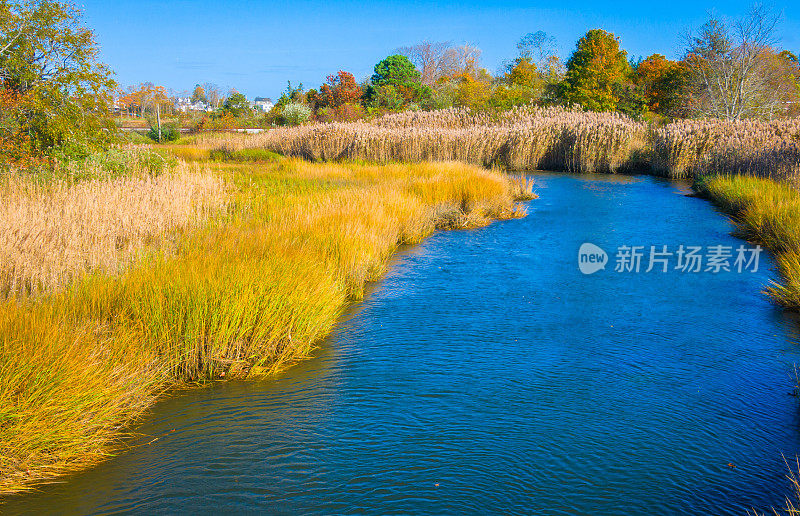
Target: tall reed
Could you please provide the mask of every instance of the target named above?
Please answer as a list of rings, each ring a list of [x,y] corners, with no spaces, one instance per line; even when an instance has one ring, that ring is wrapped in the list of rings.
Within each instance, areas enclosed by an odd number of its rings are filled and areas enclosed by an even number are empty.
[[[164,235],[177,235],[223,209],[227,197],[222,179],[198,168],[183,165],[174,173],[152,177],[148,175],[92,180],[75,183],[62,179],[45,182],[37,182],[16,174],[8,174],[0,180],[0,297],[37,294],[63,286],[77,276],[100,269],[115,273],[151,242],[162,239]]]
[[[271,130],[259,135],[209,139],[207,143],[225,151],[259,148],[315,161],[358,160],[379,163],[391,162],[456,161],[485,166],[499,166],[514,170],[561,170],[573,172],[609,172],[626,171],[649,172],[675,178],[692,177],[703,174],[745,174],[797,182],[800,172],[800,119],[765,121],[682,120],[658,127],[639,122],[620,114],[586,112],[573,109],[521,107],[495,114],[471,112],[467,109],[449,109],[429,112],[411,111],[388,115],[369,121],[321,124]]]
[[[706,119],[674,122],[653,132],[653,169],[656,173],[676,178],[693,177],[705,174],[733,174],[750,175],[797,183],[800,178],[800,119],[789,119],[767,122],[754,120],[732,121]]]
[[[313,161],[360,160],[377,163],[398,162],[453,161],[486,166],[499,166],[516,170],[556,169],[577,172],[613,172],[636,167],[646,143],[646,126],[621,115],[609,113],[595,113],[559,108],[518,108],[495,116],[471,113],[467,110],[452,109],[432,112],[412,112],[386,116],[370,122],[333,123],[278,129],[244,139],[235,139],[223,144],[223,148],[263,148],[286,155],[302,157]]]

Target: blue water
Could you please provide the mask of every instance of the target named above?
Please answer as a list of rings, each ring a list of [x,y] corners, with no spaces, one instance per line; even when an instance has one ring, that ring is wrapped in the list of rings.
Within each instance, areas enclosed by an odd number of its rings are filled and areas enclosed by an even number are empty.
[[[759,273],[616,273],[611,266],[588,277],[578,272],[577,251],[582,242],[592,242],[613,254],[619,245],[739,245],[726,218],[702,200],[689,197],[681,186],[653,179],[600,176],[536,175],[539,199],[529,203],[529,217],[468,231],[441,232],[396,256],[386,277],[372,287],[364,302],[352,308],[315,357],[270,380],[222,383],[160,401],[138,431],[144,435],[131,450],[89,471],[11,501],[0,510],[10,513],[315,513],[736,514],[780,504],[788,491],[784,458],[800,453],[798,399],[791,396],[793,364],[800,362],[796,322],[759,293],[773,275],[771,258],[762,255]]]

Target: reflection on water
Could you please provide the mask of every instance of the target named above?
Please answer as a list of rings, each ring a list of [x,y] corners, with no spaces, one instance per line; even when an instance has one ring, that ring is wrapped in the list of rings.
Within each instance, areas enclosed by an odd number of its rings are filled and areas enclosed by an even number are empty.
[[[389,273],[310,360],[273,380],[224,383],[162,401],[139,430],[145,435],[132,450],[66,482],[12,500],[2,509],[8,513],[185,512],[255,511],[274,513],[473,513],[506,512],[551,514],[732,513],[781,503],[787,487],[782,456],[800,452],[796,398],[791,397],[790,371],[799,358],[796,323],[758,293],[770,278],[768,257],[758,274],[617,274],[610,270],[583,277],[576,264],[578,246],[587,240],[609,250],[622,245],[738,245],[727,221],[702,200],[685,196],[672,184],[657,180],[607,176],[582,177],[545,174],[536,177],[540,199],[530,204],[530,217],[471,231],[443,232],[398,256]]]

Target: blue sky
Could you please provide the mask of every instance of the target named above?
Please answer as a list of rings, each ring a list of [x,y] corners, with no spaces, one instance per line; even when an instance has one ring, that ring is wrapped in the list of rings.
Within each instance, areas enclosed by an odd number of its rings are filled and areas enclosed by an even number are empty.
[[[196,83],[214,82],[226,90],[232,86],[250,97],[261,96],[277,97],[289,81],[317,88],[327,75],[341,69],[349,71],[359,80],[370,75],[374,64],[396,48],[423,40],[469,42],[483,49],[482,64],[493,73],[503,61],[514,57],[516,41],[527,32],[544,31],[557,38],[560,56],[568,57],[578,38],[593,27],[614,32],[630,55],[661,53],[675,59],[681,52],[681,37],[688,28],[700,26],[710,10],[726,17],[744,14],[752,4],[748,1],[673,0],[662,2],[619,0],[611,2],[569,1],[536,2],[452,0],[436,1],[397,0],[386,2],[325,1],[303,0],[290,2],[269,0],[227,1],[82,0],[87,25],[94,29],[101,47],[102,59],[116,71],[118,81],[124,85],[150,81],[178,91],[191,89]],[[800,1],[782,0],[767,4],[784,13],[779,32],[781,47],[800,52]]]

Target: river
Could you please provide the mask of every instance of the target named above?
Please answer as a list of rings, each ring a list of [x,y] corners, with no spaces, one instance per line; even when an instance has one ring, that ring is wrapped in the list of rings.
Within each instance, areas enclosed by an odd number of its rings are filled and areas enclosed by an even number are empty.
[[[762,254],[758,272],[625,272],[614,272],[614,255],[620,245],[740,246],[727,219],[704,200],[688,196],[685,185],[648,178],[535,174],[539,199],[529,203],[529,217],[466,231],[439,232],[421,244],[397,253],[385,278],[370,287],[365,300],[348,310],[337,330],[310,359],[269,380],[224,382],[164,399],[156,405],[138,430],[142,435],[129,450],[91,470],[8,501],[0,510],[7,514],[172,513],[333,513],[736,514],[780,504],[789,491],[782,454],[792,459],[800,450],[798,399],[792,396],[792,366],[800,361],[796,322],[759,293],[774,274],[771,258]],[[578,271],[578,248],[588,241],[607,251],[611,264],[590,276]]]

